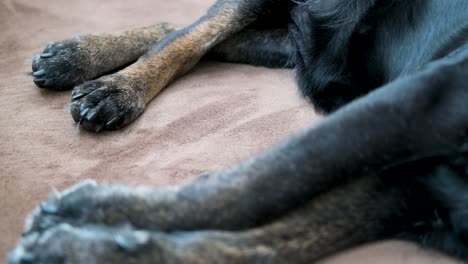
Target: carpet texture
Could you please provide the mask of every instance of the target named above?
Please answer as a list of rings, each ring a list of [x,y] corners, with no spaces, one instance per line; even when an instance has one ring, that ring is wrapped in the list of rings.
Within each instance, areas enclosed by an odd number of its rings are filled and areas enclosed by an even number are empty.
[[[29,75],[32,55],[41,51],[49,41],[60,40],[75,34],[118,31],[165,21],[187,25],[201,15],[214,0],[143,0],[133,1],[119,0],[109,1],[87,0],[74,1],[52,0],[1,0],[0,5],[0,172],[0,259],[4,259],[20,237],[25,216],[41,201],[45,199],[52,188],[63,189],[82,180],[91,178],[103,183],[117,182],[135,185],[144,184],[158,185],[177,184],[188,180],[203,172],[221,169],[269,147],[279,140],[321,118],[298,96],[290,70],[274,70],[249,66],[204,62],[188,75],[174,83],[154,100],[141,118],[121,131],[96,134],[79,131],[68,112],[69,92],[50,92],[36,88]],[[328,259],[323,263],[412,263],[455,263],[438,254],[422,250],[413,245],[400,242],[385,242],[356,249]]]

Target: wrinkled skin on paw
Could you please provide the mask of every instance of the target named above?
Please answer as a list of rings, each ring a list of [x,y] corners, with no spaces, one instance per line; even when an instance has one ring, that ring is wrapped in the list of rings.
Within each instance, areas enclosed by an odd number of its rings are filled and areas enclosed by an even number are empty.
[[[59,42],[55,42],[51,43],[43,50],[42,54],[38,54],[33,57],[32,69],[33,71],[33,80],[36,85],[41,88],[45,88],[55,90],[67,90],[71,89],[76,85],[90,79],[94,78],[99,74],[93,66],[91,55],[92,51],[88,49],[86,44],[92,36],[84,35],[75,37]]]
[[[71,114],[75,122],[79,122],[84,129],[94,132],[98,132],[102,130],[116,130],[126,125],[136,119],[145,109],[145,103],[143,94],[140,89],[141,85],[138,80],[133,80],[127,77],[124,77],[118,74],[106,76],[99,79],[87,82],[80,85],[75,88],[72,94]]]

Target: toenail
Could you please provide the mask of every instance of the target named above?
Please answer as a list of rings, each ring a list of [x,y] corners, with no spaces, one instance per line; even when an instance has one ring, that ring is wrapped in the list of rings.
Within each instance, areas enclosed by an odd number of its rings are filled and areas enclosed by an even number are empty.
[[[39,56],[42,58],[49,58],[55,55],[52,53],[44,53]]]

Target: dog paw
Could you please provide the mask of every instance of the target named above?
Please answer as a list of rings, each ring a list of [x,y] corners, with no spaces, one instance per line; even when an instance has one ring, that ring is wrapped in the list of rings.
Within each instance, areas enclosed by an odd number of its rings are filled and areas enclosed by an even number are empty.
[[[72,94],[72,98],[71,113],[74,120],[80,123],[82,127],[89,131],[98,132],[102,130],[116,130],[128,124],[137,118],[145,110],[145,101],[140,91],[138,82],[117,74],[106,76],[96,80],[87,82],[76,87]]]
[[[75,37],[59,42],[55,42],[51,43],[43,50],[42,54],[38,54],[33,57],[32,69],[33,80],[36,85],[41,88],[45,88],[55,90],[67,90],[72,88],[76,85],[82,83],[95,77],[96,75],[92,66],[91,57],[92,52],[86,44],[89,37],[85,35]]]
[[[168,252],[175,246],[162,234],[155,234],[144,231],[136,231],[128,227],[111,228],[104,226],[88,226],[79,228],[66,224],[60,224],[41,233],[34,233],[24,237],[14,250],[9,256],[7,264],[66,264],[101,263],[167,263]],[[162,252],[164,252],[165,259],[162,259]]]
[[[93,202],[93,194],[98,195],[100,187],[96,182],[89,180],[80,183],[68,189],[61,193],[55,190],[50,196],[48,200],[40,204],[27,219],[24,235],[41,232],[63,223],[75,225],[79,225],[78,222],[82,222],[86,215],[95,208],[95,202]]]
[[[152,212],[157,210],[150,205],[153,202],[157,203],[157,199],[163,199],[168,195],[174,195],[171,191],[163,189],[143,188],[145,187],[133,188],[122,185],[98,185],[93,181],[88,180],[78,184],[62,192],[54,191],[51,195],[48,200],[40,204],[27,219],[24,235],[40,232],[40,233],[64,223],[77,227],[93,224],[112,226],[130,225],[146,229],[155,228],[159,227],[158,223],[159,215]]]

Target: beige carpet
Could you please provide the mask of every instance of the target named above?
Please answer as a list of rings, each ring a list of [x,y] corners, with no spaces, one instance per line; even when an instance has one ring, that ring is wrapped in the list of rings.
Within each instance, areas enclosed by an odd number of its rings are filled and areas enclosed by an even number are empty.
[[[19,238],[25,217],[38,202],[46,198],[52,187],[62,189],[89,177],[102,182],[121,182],[131,184],[150,184],[155,185],[176,184],[187,180],[204,171],[220,169],[270,146],[280,139],[320,119],[298,96],[290,71],[259,68],[249,66],[214,63],[203,63],[194,72],[179,80],[157,98],[137,122],[121,131],[109,133],[93,134],[80,131],[73,122],[67,108],[69,92],[49,92],[35,88],[29,75],[32,55],[40,51],[50,41],[62,39],[74,34],[121,30],[166,21],[183,24],[190,23],[203,13],[214,0],[141,0],[135,1],[65,0],[0,0],[0,238],[0,259],[4,259]],[[447,259],[405,243],[389,242],[355,250],[330,259],[325,263],[452,263]]]

